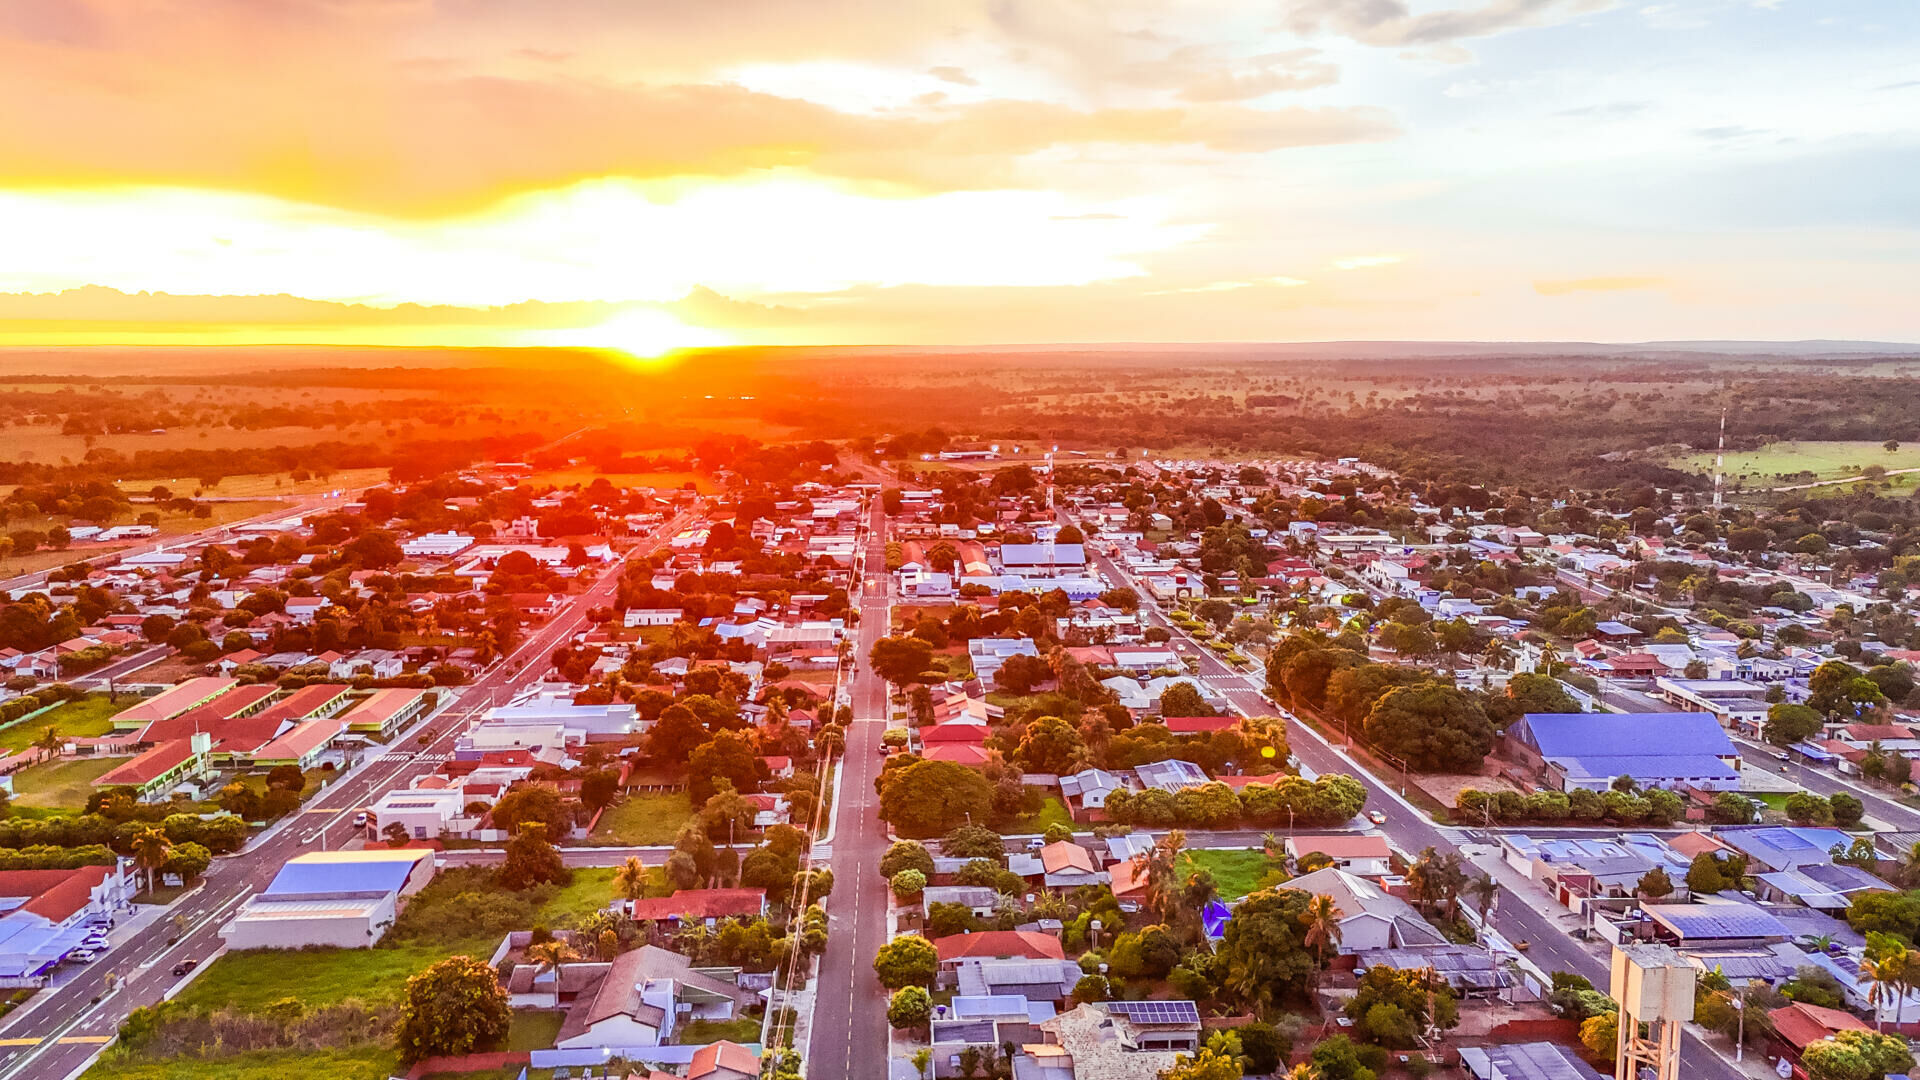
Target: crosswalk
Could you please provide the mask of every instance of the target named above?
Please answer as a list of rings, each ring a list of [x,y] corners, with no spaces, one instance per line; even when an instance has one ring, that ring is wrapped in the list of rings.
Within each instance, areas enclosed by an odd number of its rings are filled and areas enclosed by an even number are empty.
[[[374,760],[384,763],[403,763],[408,761],[432,764],[443,764],[453,760],[453,755],[446,753],[419,753],[411,751],[397,751],[389,752]]]

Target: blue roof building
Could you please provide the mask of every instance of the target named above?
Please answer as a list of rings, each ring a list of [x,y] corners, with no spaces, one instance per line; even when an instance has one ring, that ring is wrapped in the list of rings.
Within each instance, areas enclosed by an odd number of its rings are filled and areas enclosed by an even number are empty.
[[[1732,826],[1716,828],[1714,836],[1745,855],[1756,871],[1773,872],[1797,870],[1809,866],[1822,866],[1832,862],[1832,850],[1837,846],[1844,850],[1851,844],[1853,836],[1839,829],[1789,826]]]
[[[1620,713],[1527,714],[1506,731],[1507,744],[1516,754],[1542,770],[1549,785],[1562,790],[1605,791],[1616,777],[1629,776],[1642,787],[1691,788],[1710,791],[1739,789],[1739,753],[1711,713]]]
[[[310,853],[289,860],[262,893],[250,899],[220,932],[231,948],[300,948],[308,946],[372,947],[393,923],[401,896],[423,887],[433,875],[433,852],[429,849],[376,847],[363,850]]]

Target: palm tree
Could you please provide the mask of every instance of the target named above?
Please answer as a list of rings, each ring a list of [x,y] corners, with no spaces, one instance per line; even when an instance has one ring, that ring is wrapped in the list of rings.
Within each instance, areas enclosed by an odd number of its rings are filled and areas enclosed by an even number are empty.
[[[1306,926],[1303,943],[1317,954],[1320,969],[1324,970],[1329,961],[1329,952],[1339,945],[1342,935],[1340,913],[1330,896],[1322,894],[1313,896],[1299,920]]]
[[[557,994],[562,970],[565,964],[581,959],[578,954],[566,941],[554,940],[529,946],[527,953],[528,958],[536,963],[539,971],[553,970]]]
[[[613,885],[617,896],[625,900],[634,901],[644,897],[649,879],[649,872],[640,858],[636,856],[629,856],[618,869],[613,880]]]
[[[1284,841],[1273,832],[1268,832],[1263,835],[1261,842],[1264,855],[1269,859],[1275,859],[1280,857],[1284,851]]]
[[[1165,924],[1172,925],[1178,913],[1179,895],[1178,865],[1186,841],[1182,830],[1172,830],[1158,840],[1150,850],[1143,855],[1146,878],[1146,901]]]
[[[1868,1000],[1874,1011],[1876,1030],[1881,1030],[1883,1026],[1879,1007],[1891,1000],[1899,1000],[1903,990],[1901,983],[1906,969],[1911,963],[1910,953],[1905,948],[1895,948],[1879,954],[1863,956],[1859,964],[1859,977],[1869,985]]]
[[[1550,642],[1544,642],[1540,648],[1536,671],[1543,674],[1551,674],[1554,666],[1560,661],[1560,654],[1557,648]]]
[[[1499,884],[1488,874],[1483,872],[1469,882],[1468,887],[1478,901],[1477,906],[1483,921],[1487,918],[1491,905],[1499,890]]]
[[[1495,637],[1488,641],[1482,653],[1482,659],[1487,667],[1497,669],[1502,668],[1509,658],[1511,650],[1507,642],[1501,638]]]
[[[34,742],[34,746],[43,751],[43,759],[49,759],[59,756],[64,746],[65,740],[56,727],[49,725],[41,736]]]
[[[133,839],[131,846],[136,867],[145,872],[149,893],[155,888],[155,876],[159,868],[165,864],[172,854],[172,845],[165,833],[157,828],[142,829]]]

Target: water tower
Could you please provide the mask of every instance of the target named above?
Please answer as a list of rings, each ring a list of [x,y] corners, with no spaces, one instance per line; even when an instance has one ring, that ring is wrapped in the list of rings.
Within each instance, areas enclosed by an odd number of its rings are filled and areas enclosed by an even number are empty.
[[[1615,1080],[1637,1080],[1647,1068],[1656,1080],[1679,1080],[1679,1056],[1682,1026],[1693,1018],[1696,970],[1671,947],[1661,944],[1638,944],[1614,948],[1611,965],[1610,994],[1620,1004]]]

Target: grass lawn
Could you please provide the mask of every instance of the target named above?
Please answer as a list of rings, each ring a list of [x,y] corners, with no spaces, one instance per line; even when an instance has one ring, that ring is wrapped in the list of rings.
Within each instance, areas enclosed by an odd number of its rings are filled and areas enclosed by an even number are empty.
[[[627,845],[662,845],[672,843],[678,831],[692,813],[690,798],[686,792],[640,793],[625,796],[605,811],[590,838],[594,843]]]
[[[761,1020],[744,1017],[729,1021],[694,1020],[682,1025],[677,1032],[676,1041],[681,1044],[704,1044],[724,1040],[742,1043],[758,1043],[761,1033]]]
[[[1071,828],[1075,826],[1070,814],[1061,799],[1047,796],[1039,813],[1020,818],[1001,829],[1002,835],[1042,834],[1054,823],[1064,824]]]
[[[403,1071],[395,1052],[370,1045],[360,1050],[281,1050],[257,1051],[210,1059],[182,1058],[150,1062],[112,1050],[83,1075],[88,1080],[277,1080],[297,1076],[323,1076],[333,1080],[384,1080]]]
[[[209,967],[175,999],[191,1008],[232,1006],[254,1010],[284,998],[295,998],[312,1008],[354,998],[369,1001],[392,999],[400,994],[407,978],[446,957],[462,953],[484,960],[498,943],[497,938],[456,945],[416,945],[367,949],[241,950],[228,952]]]
[[[616,868],[582,868],[573,870],[573,880],[541,908],[542,921],[549,927],[570,927],[578,924],[609,904],[613,898],[613,880],[616,873]]]
[[[538,1010],[514,1010],[506,1047],[507,1051],[525,1051],[550,1048],[554,1045],[566,1014],[561,1011]]]
[[[1755,451],[1727,453],[1725,466],[1729,480],[1745,479],[1748,487],[1770,487],[1777,483],[1806,482],[1808,478],[1799,474],[1812,473],[1811,479],[1827,480],[1857,475],[1864,466],[1879,465],[1889,470],[1920,467],[1920,445],[1904,445],[1892,452],[1886,451],[1881,443],[1869,441],[1794,441],[1776,443]],[[1675,466],[1711,474],[1715,455],[1710,451],[1684,455],[1674,460]]]
[[[126,762],[127,758],[106,757],[65,759],[30,766],[14,775],[14,801],[17,805],[34,808],[82,809],[93,791],[92,781]]]
[[[1762,793],[1749,796],[1767,805],[1770,809],[1785,813],[1789,793]]]
[[[1212,872],[1221,900],[1237,899],[1251,892],[1270,867],[1266,856],[1259,850],[1235,849],[1188,849],[1182,857],[1182,876],[1192,870],[1204,868]]]
[[[107,695],[99,694],[64,703],[44,714],[0,730],[0,749],[15,751],[25,750],[44,734],[48,726],[53,726],[65,737],[95,737],[111,733],[111,717],[141,700],[137,695],[121,694],[117,702],[110,701]]]

